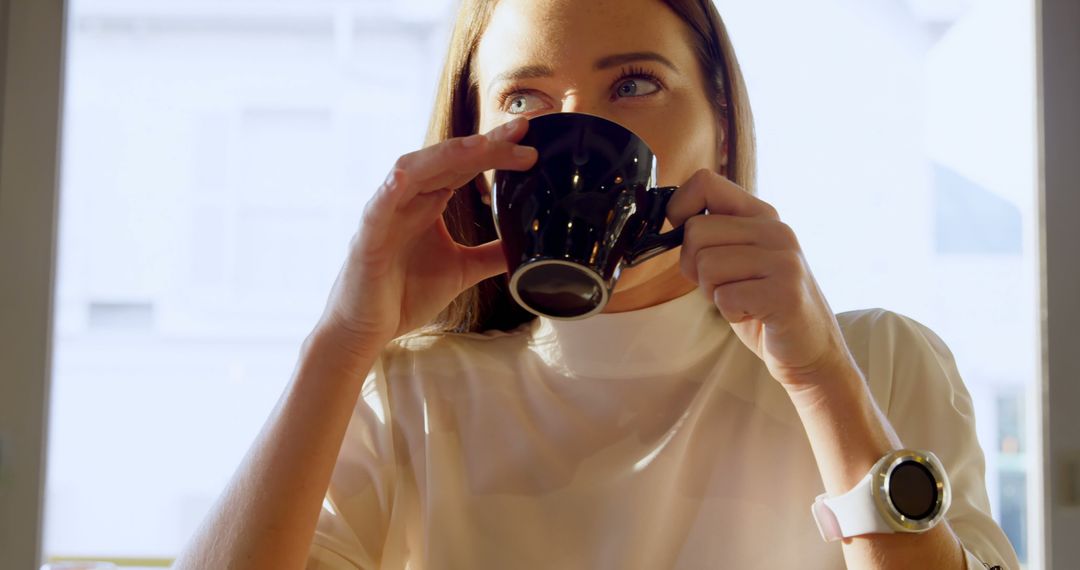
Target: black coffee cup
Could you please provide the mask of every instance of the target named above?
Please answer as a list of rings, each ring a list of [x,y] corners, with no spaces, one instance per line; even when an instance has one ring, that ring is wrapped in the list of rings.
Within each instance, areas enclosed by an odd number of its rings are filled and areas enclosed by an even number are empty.
[[[683,243],[683,227],[661,233],[668,201],[677,187],[652,187],[656,179],[656,156],[640,137],[615,122],[593,115],[578,113],[554,113],[533,117],[520,144],[537,148],[539,156],[534,166],[526,171],[496,170],[492,188],[492,207],[496,227],[509,270],[511,295],[522,307],[537,315],[566,320],[586,318],[601,312],[611,297],[622,267],[632,267]]]

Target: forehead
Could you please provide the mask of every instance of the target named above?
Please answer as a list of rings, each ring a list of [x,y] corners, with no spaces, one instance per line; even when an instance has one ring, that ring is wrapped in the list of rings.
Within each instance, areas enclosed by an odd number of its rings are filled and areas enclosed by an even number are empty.
[[[578,65],[582,67],[591,66],[594,60],[615,53],[650,51],[660,52],[678,64],[693,54],[686,40],[685,27],[680,18],[660,0],[500,0],[481,39],[476,56],[481,81],[517,65],[544,64],[559,68]]]

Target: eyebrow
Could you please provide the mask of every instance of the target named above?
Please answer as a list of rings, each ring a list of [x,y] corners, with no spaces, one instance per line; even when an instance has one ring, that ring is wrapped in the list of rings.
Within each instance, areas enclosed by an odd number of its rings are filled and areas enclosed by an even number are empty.
[[[665,65],[674,71],[679,72],[678,68],[667,58],[658,53],[649,51],[633,52],[605,56],[594,63],[593,69],[598,71],[636,61],[653,61]],[[502,82],[553,76],[554,72],[550,67],[542,65],[528,65],[500,74],[494,78],[489,87],[489,91],[495,85]]]
[[[611,55],[597,60],[594,65],[594,70],[601,70],[631,62],[638,61],[654,61],[662,64],[677,72],[680,70],[668,59],[660,54],[655,52],[647,51],[649,52],[635,52]]]

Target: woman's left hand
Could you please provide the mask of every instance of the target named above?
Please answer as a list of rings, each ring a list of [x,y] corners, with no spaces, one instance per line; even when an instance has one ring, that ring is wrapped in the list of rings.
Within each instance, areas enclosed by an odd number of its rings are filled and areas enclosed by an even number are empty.
[[[668,218],[674,226],[684,224],[685,232],[680,261],[682,274],[709,295],[741,341],[763,360],[772,376],[789,389],[808,388],[853,363],[834,315],[812,275],[793,230],[781,221],[774,208],[714,171],[704,169],[698,171],[674,193],[667,207]],[[707,209],[708,215],[697,215]]]

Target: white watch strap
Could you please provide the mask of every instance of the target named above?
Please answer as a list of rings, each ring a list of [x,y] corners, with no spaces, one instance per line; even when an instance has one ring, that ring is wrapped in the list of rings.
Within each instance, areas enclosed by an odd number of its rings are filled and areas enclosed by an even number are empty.
[[[823,539],[830,542],[850,537],[873,533],[891,533],[895,532],[879,513],[872,495],[871,486],[874,470],[870,471],[852,490],[836,497],[829,497],[826,493],[818,496],[812,508],[812,512]]]

